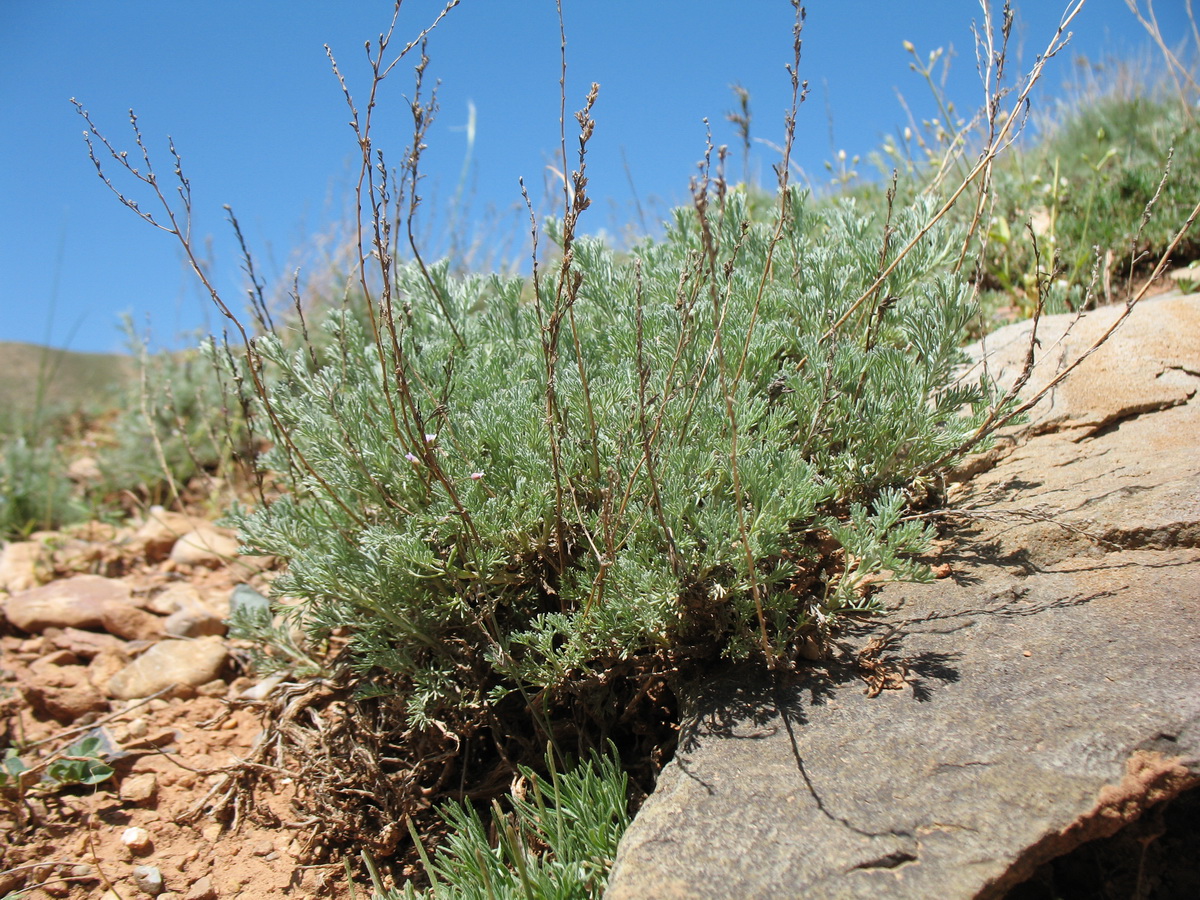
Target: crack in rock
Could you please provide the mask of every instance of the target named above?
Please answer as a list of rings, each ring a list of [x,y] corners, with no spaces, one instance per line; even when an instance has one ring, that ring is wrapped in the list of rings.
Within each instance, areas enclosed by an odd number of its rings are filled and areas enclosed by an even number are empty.
[[[877,858],[857,864],[847,871],[885,869],[894,869],[918,861],[918,856],[914,853],[904,850],[898,850]]]
[[[1080,436],[1070,438],[1073,442],[1078,444],[1086,441],[1098,439],[1116,431],[1126,424],[1142,417],[1184,405],[1195,395],[1194,391],[1183,398],[1155,401],[1125,407],[1115,414],[1099,421],[1082,426],[1084,430]],[[1063,431],[1071,430],[1070,423],[1062,423],[1062,427],[1054,430]]]
[[[1177,372],[1191,378],[1200,379],[1200,370],[1194,370],[1182,364],[1178,365],[1170,365],[1165,367],[1155,378],[1160,380],[1165,374]]]

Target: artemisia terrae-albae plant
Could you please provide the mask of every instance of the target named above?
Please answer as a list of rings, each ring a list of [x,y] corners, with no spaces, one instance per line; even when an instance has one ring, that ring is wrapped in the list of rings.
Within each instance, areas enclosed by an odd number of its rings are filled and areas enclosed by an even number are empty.
[[[489,721],[502,703],[538,717],[604,683],[599,673],[632,660],[754,655],[785,663],[802,642],[827,634],[843,611],[871,608],[868,583],[878,577],[923,578],[926,571],[913,560],[930,538],[923,525],[902,518],[907,503],[1013,408],[1014,399],[954,377],[974,301],[959,268],[969,237],[946,225],[947,212],[964,192],[984,190],[993,160],[1012,140],[1030,91],[1082,3],[1074,3],[1007,112],[994,104],[989,142],[945,201],[923,195],[872,217],[849,202],[818,207],[787,180],[795,113],[806,91],[798,76],[803,10],[797,5],[792,111],[787,120],[777,203],[768,211],[727,186],[709,148],[689,206],[676,211],[662,236],[619,255],[578,229],[589,202],[586,161],[599,89],[594,85],[578,114],[578,160],[564,186],[563,216],[534,227],[533,278],[452,275],[452,263],[425,261],[412,235],[420,198],[419,164],[437,97],[425,94],[426,38],[454,2],[415,40],[389,57],[395,23],[367,49],[372,81],[362,112],[335,62],[362,157],[358,186],[360,266],[348,300],[318,320],[294,322],[304,341],[285,339],[259,314],[257,328],[243,323],[213,287],[191,252],[189,184],[170,145],[182,207],[169,203],[134,117],[137,167],[101,134],[81,106],[94,163],[123,204],[181,241],[210,295],[243,340],[228,383],[244,385],[273,449],[261,460],[289,490],[275,500],[231,513],[248,547],[287,561],[275,590],[298,601],[292,613],[314,639],[348,630],[358,673],[404,695],[411,724]],[[372,139],[378,87],[416,49],[412,142],[395,172]],[[99,149],[161,205],[151,214],[103,175]],[[554,245],[547,257],[537,256],[540,238]]]
[[[370,50],[370,96],[362,114],[335,62],[363,159],[358,187],[361,262],[354,299],[306,326],[302,346],[284,340],[259,316],[257,333],[241,322],[196,266],[218,307],[242,336],[244,353],[229,382],[246,384],[274,447],[261,462],[292,485],[278,500],[232,513],[247,546],[288,561],[275,589],[300,601],[294,614],[314,638],[349,627],[360,673],[385,674],[407,697],[412,722],[485,711],[513,694],[545,710],[618,661],[673,653],[788,658],[800,640],[832,628],[840,611],[871,607],[868,576],[924,577],[913,557],[928,541],[923,525],[899,521],[914,483],[980,431],[994,399],[986,383],[957,384],[953,374],[973,304],[964,282],[952,272],[964,238],[939,224],[945,209],[921,199],[880,219],[860,215],[851,202],[818,211],[786,177],[796,108],[805,95],[797,74],[803,11],[797,8],[792,93],[777,206],[765,217],[704,163],[691,206],[676,211],[663,236],[620,255],[577,230],[588,201],[586,158],[598,88],[578,114],[578,161],[565,192],[563,218],[534,227],[534,278],[451,276],[449,263],[424,261],[411,234],[420,196],[418,166],[437,98],[423,99],[427,31],[389,60],[390,29]],[[82,109],[97,169],[99,146],[162,204],[153,214],[105,179],[127,206],[189,247],[190,186],[171,145],[182,210],[168,203],[134,118],[139,168],[106,140]],[[411,143],[397,176],[371,141],[376,91],[396,65],[418,48]],[[556,245],[550,263],[535,257],[539,233]],[[400,231],[408,238],[408,260],[397,258]]]

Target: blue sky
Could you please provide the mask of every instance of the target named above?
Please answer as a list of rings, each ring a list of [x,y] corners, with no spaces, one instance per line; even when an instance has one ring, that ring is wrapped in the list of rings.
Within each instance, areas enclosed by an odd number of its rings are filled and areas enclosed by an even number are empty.
[[[272,284],[302,266],[301,278],[320,274],[338,228],[346,223],[356,155],[345,104],[321,45],[329,42],[353,91],[364,96],[370,81],[362,44],[387,27],[391,0],[0,0],[0,295],[0,338],[103,352],[123,348],[120,315],[127,312],[157,345],[177,345],[180,333],[220,326],[173,242],[120,206],[94,174],[69,97],[77,97],[116,145],[133,150],[126,111],[133,107],[158,166],[169,175],[166,136],[172,135],[192,184],[196,244],[212,257],[215,282],[235,304],[245,295],[237,254],[222,208],[229,203],[240,220],[260,268]],[[704,116],[710,117],[716,143],[738,144],[724,114],[735,106],[731,83],[750,90],[754,137],[778,141],[788,100],[792,10],[784,0],[564,0],[568,48],[568,114],[581,105],[591,82],[601,83],[588,168],[593,205],[581,221],[585,231],[618,233],[642,214],[652,221],[686,197],[688,181],[704,151]],[[490,222],[491,240],[517,258],[528,254],[528,223],[518,212],[520,175],[540,198],[558,147],[559,29],[552,0],[463,0],[430,37],[430,77],[440,79],[440,114],[429,135],[423,194],[442,224],[464,167],[469,106],[476,110],[476,136],[464,189],[469,221],[457,225],[467,237],[472,223]],[[929,90],[910,68],[905,39],[923,53],[943,46],[953,55],[946,91],[963,112],[981,101],[970,26],[982,16],[976,0],[814,0],[808,4],[801,71],[811,90],[799,117],[795,160],[819,182],[836,151],[865,155],[906,123],[898,92],[919,117],[934,115]],[[1082,54],[1095,61],[1138,53],[1148,42],[1123,0],[1089,0],[1073,26],[1074,40],[1048,71],[1046,84],[1058,86],[1078,75],[1073,59]],[[395,163],[412,133],[403,97],[412,91],[408,60],[387,81],[379,99],[377,143]],[[1051,36],[1067,0],[1016,0],[1015,58],[1026,70]],[[405,0],[393,46],[399,47],[435,17],[442,2]],[[1167,35],[1187,36],[1183,0],[1159,0],[1155,7]],[[756,144],[751,169],[768,174],[775,158],[766,145]],[[740,155],[732,153],[730,174],[740,177]]]

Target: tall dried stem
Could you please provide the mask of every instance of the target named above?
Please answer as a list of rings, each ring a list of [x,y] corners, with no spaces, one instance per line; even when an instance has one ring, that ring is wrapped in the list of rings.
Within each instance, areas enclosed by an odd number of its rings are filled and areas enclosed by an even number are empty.
[[[1032,90],[1042,76],[1046,63],[1065,47],[1071,36],[1068,27],[1082,9],[1087,0],[1074,0],[1065,12],[1052,38],[1027,75],[1017,98],[1010,108],[999,116],[1000,125],[973,168],[938,209],[905,246],[898,251],[895,257],[876,279],[845,311],[830,327],[821,338],[822,343],[830,339],[874,293],[892,272],[953,208],[961,197],[979,177],[989,170],[995,158],[1015,140]]]

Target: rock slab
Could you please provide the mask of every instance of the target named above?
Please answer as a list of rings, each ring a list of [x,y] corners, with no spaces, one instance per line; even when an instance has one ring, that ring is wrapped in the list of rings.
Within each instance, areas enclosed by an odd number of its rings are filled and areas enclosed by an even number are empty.
[[[165,640],[158,642],[127,666],[110,678],[107,688],[110,696],[123,700],[146,697],[178,684],[194,688],[217,679],[226,660],[227,652],[223,642],[219,637],[204,637],[193,640]]]
[[[953,546],[935,562],[949,566],[949,576],[927,585],[888,585],[883,592],[887,615],[845,638],[837,658],[788,680],[749,668],[733,668],[696,689],[677,753],[622,842],[605,897],[611,900],[642,898],[1000,898],[1044,863],[1085,843],[1114,833],[1148,809],[1200,784],[1200,372],[1200,297],[1175,297],[1142,303],[1121,329],[1034,410],[1033,422],[1011,438],[954,497]],[[1039,354],[1052,366],[1069,365],[1119,314],[1107,308],[1075,322],[1047,320]],[[1029,342],[1009,332],[989,342],[1023,353]],[[873,696],[883,680],[903,687]]]
[[[71,627],[81,629],[96,629],[102,627],[106,608],[114,606],[131,606],[133,601],[130,587],[119,580],[93,575],[79,575],[60,580],[13,595],[6,602],[4,612],[10,623],[26,632],[39,633],[49,627]]]

